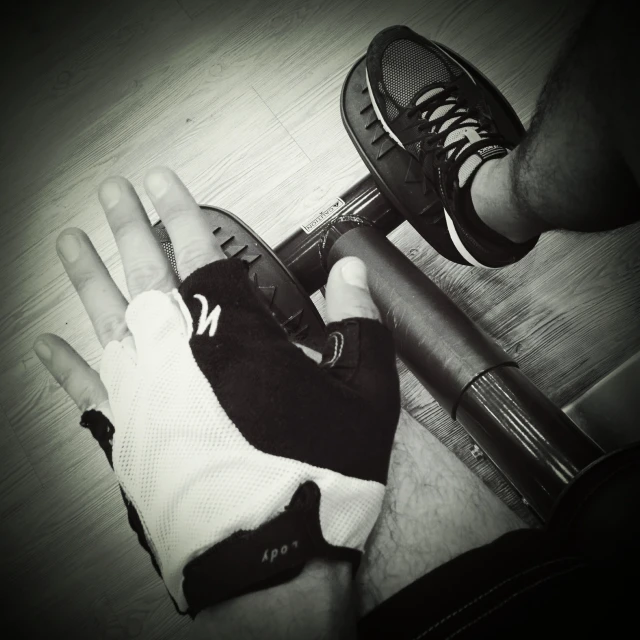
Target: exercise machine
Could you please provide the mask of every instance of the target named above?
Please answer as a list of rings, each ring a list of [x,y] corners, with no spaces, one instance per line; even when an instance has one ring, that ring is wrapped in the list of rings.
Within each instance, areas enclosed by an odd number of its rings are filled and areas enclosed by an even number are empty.
[[[564,412],[554,404],[521,372],[516,361],[482,330],[419,269],[388,240],[387,235],[407,219],[428,242],[437,243],[440,253],[455,260],[455,252],[441,224],[442,211],[435,194],[424,189],[419,166],[383,130],[372,107],[366,84],[364,58],[359,59],[348,74],[341,95],[341,112],[344,125],[370,173],[314,218],[271,250],[243,222],[228,212],[204,205],[214,233],[228,256],[244,259],[253,282],[291,338],[317,348],[324,339],[324,324],[309,296],[324,287],[331,266],[343,256],[357,256],[367,264],[372,295],[395,338],[398,355],[445,411],[464,428],[542,522],[548,521],[560,496],[576,483],[582,486],[584,470],[599,464],[605,470],[612,468],[612,456],[588,427],[604,394],[618,408],[636,397],[629,382],[640,372],[640,358],[636,358]],[[515,143],[525,134],[521,121],[497,88],[475,67],[445,46],[440,45],[483,86],[491,112],[508,141]],[[153,229],[175,266],[171,244],[161,223]],[[619,410],[618,420],[633,419]],[[401,194],[392,186],[402,184]],[[621,389],[627,400],[617,396]]]

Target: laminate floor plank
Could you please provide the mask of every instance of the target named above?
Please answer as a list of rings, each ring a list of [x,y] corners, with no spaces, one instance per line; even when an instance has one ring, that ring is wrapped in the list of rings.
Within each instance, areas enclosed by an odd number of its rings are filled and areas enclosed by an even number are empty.
[[[43,487],[31,464],[20,441],[14,432],[2,409],[0,407],[0,447],[3,463],[0,467],[0,519],[10,518],[13,511],[29,500],[32,494],[37,492]]]

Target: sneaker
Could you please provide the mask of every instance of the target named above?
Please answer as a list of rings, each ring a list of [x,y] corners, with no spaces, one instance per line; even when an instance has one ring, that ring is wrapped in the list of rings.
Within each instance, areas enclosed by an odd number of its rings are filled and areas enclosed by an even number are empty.
[[[474,266],[497,268],[512,264],[526,255],[537,243],[538,237],[521,244],[512,242],[486,225],[475,212],[470,193],[472,180],[481,165],[491,159],[504,157],[511,148],[499,131],[483,96],[484,89],[474,80],[473,74],[452,57],[442,46],[421,36],[405,26],[394,26],[381,31],[371,42],[366,55],[367,86],[376,115],[389,136],[416,159],[422,168],[424,179],[423,189],[433,189],[442,203],[448,232],[462,262]]]

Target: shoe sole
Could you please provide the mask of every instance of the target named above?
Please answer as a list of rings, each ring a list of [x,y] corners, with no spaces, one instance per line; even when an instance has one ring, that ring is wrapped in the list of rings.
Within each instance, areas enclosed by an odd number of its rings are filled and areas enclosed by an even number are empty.
[[[462,242],[456,230],[452,219],[443,204],[443,209],[448,231],[454,245],[460,254],[470,265],[486,269],[499,269],[503,267],[493,267],[485,265],[479,262],[471,255]],[[402,148],[406,150],[404,146],[390,128],[384,119],[380,111],[372,92],[367,69],[366,74],[366,81],[369,94],[373,108],[383,128],[392,139]],[[431,43],[440,51],[458,66],[462,66],[445,51],[435,43]],[[474,84],[476,84],[474,79],[463,66],[461,68],[467,74]]]

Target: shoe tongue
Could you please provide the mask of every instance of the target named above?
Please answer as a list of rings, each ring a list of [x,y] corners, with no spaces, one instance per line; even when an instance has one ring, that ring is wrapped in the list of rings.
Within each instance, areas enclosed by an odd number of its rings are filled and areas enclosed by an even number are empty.
[[[506,153],[506,149],[498,144],[482,148],[465,160],[460,167],[458,175],[459,185],[463,186],[481,163],[493,157],[503,157]],[[456,128],[445,138],[444,147],[463,139],[469,140],[459,151],[460,154],[472,143],[479,141],[483,137],[478,133],[479,125],[478,121],[472,118],[468,118],[460,123],[470,125],[465,127]],[[451,118],[443,122],[438,129],[438,133],[442,132],[449,128],[460,115],[465,113],[465,108],[459,108],[453,111],[456,100],[452,99],[437,107],[429,116],[428,121],[436,119],[451,113]],[[426,92],[416,100],[416,107],[430,98],[443,91],[442,87],[437,87]],[[454,151],[452,150],[447,153],[447,158],[451,158]],[[423,112],[421,116],[424,119],[430,114]],[[437,128],[433,126],[431,133]]]

